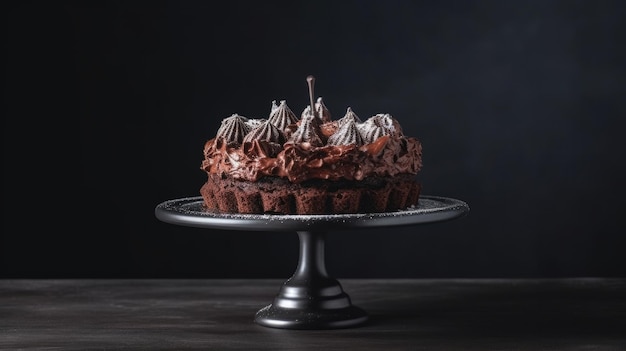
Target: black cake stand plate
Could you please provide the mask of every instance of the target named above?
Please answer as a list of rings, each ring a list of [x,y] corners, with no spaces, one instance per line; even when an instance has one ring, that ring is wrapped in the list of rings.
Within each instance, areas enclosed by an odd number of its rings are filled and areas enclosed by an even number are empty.
[[[381,213],[318,215],[229,214],[211,212],[204,209],[202,197],[190,197],[171,200],[160,203],[155,209],[155,215],[160,220],[171,224],[201,228],[249,231],[267,231],[298,232],[300,247],[298,266],[293,276],[284,283],[272,303],[257,312],[254,320],[257,324],[268,327],[290,329],[333,329],[357,326],[368,319],[367,313],[359,307],[353,305],[339,282],[327,274],[324,256],[325,238],[327,231],[348,230],[367,228],[405,226],[451,220],[465,215],[469,210],[467,203],[456,199],[434,196],[421,196],[417,206],[404,210]]]

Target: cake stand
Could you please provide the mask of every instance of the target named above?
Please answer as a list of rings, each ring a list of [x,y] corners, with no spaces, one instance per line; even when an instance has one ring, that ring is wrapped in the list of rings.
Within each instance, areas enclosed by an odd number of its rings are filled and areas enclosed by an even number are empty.
[[[160,203],[155,209],[155,216],[163,222],[178,225],[203,228],[248,231],[266,231],[297,232],[299,239],[299,259],[295,273],[280,288],[272,303],[261,309],[256,314],[254,320],[257,324],[267,327],[290,329],[334,329],[352,327],[364,323],[368,318],[368,314],[362,309],[352,304],[349,296],[344,291],[340,283],[327,273],[324,254],[325,236],[328,231],[351,230],[366,228],[405,226],[451,220],[462,216],[469,211],[469,206],[463,201],[451,198],[434,196],[420,196],[418,205],[404,210],[380,213],[317,215],[227,214],[207,211],[203,206],[202,197],[190,197],[171,200]]]

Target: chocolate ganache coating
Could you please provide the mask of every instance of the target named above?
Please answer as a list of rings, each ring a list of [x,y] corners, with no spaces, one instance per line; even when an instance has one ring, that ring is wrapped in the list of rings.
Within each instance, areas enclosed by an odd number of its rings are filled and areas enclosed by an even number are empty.
[[[310,105],[304,110],[299,121],[282,100],[279,106],[273,101],[270,117],[266,120],[252,120],[236,114],[224,119],[215,138],[208,140],[203,148],[204,158],[200,168],[208,173],[236,179],[255,182],[264,177],[278,177],[286,179],[293,183],[301,183],[312,179],[331,180],[362,180],[370,176],[393,176],[403,174],[417,174],[422,166],[422,145],[417,138],[404,136],[399,122],[388,113],[379,113],[362,122],[350,108],[342,119],[336,121],[328,120],[324,122],[311,111]]]

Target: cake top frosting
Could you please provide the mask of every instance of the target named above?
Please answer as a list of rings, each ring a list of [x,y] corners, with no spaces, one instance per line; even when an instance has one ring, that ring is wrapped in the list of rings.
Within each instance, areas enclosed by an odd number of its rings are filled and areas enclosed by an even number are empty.
[[[376,113],[363,122],[349,106],[344,116],[337,120],[331,120],[331,113],[320,96],[314,103],[312,86],[314,79],[309,79],[309,105],[304,108],[299,119],[287,104],[286,100],[273,101],[267,119],[250,119],[237,114],[224,118],[214,137],[205,143],[204,156],[201,169],[209,173],[217,173],[243,180],[256,181],[265,176],[286,178],[293,182],[301,182],[312,179],[347,180],[361,180],[369,176],[392,176],[398,174],[417,174],[422,166],[422,146],[417,138],[404,136],[400,123],[389,113]]]

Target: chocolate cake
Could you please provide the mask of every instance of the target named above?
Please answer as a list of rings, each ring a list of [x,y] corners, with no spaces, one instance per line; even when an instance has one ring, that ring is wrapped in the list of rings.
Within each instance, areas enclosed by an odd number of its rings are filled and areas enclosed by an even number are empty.
[[[201,168],[209,177],[200,190],[206,209],[215,212],[261,214],[334,214],[383,212],[400,210],[417,205],[422,184],[415,178],[422,166],[422,146],[418,139],[404,135],[399,122],[388,113],[375,114],[363,122],[349,106],[343,118],[332,120],[330,112],[321,98],[313,100],[313,77],[308,77],[310,103],[298,118],[285,101],[273,102],[267,119],[252,119],[236,114],[224,119],[215,136],[205,143]]]

